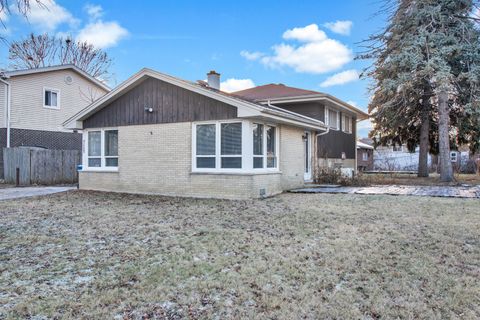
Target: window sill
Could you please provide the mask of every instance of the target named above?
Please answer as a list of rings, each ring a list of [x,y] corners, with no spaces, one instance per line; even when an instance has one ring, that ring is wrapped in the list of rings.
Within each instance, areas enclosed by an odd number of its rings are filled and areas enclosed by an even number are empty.
[[[105,173],[117,173],[119,172],[118,168],[111,169],[107,168],[97,168],[99,169],[93,168],[86,168],[78,171],[81,172],[88,172]]]
[[[58,106],[59,107],[47,106],[44,105],[43,107],[46,109],[55,110],[60,110],[60,107]]]
[[[236,176],[234,175],[243,176],[266,175],[271,175],[282,174],[282,172],[278,170],[273,170],[269,171],[265,170],[261,170],[257,171],[194,171],[190,172],[190,175],[231,175]]]

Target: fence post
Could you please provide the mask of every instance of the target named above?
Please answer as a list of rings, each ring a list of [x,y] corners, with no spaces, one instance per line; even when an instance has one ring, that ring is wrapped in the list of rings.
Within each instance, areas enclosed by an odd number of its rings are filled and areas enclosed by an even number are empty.
[[[19,187],[20,183],[20,168],[16,167],[16,187]]]

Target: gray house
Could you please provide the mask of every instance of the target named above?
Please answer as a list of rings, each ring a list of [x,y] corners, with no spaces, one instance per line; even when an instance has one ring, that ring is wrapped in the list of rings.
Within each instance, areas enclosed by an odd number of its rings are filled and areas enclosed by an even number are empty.
[[[79,175],[80,189],[157,194],[177,196],[226,198],[251,198],[274,195],[288,189],[300,187],[312,180],[314,168],[320,165],[341,164],[355,168],[355,120],[367,117],[363,112],[331,96],[313,92],[303,99],[298,96],[267,99],[256,99],[244,96],[241,92],[227,94],[219,90],[219,74],[211,71],[208,83],[187,81],[148,69],[143,69],[112,91],[69,119],[64,124],[67,128],[83,131],[83,169]]]
[[[73,65],[62,65],[35,69],[7,71],[0,74],[0,178],[3,178],[3,147],[9,147],[24,146],[39,147],[51,149],[81,149],[81,134],[66,130],[62,124],[65,120],[83,109],[94,101],[107,93],[110,89],[103,83]]]

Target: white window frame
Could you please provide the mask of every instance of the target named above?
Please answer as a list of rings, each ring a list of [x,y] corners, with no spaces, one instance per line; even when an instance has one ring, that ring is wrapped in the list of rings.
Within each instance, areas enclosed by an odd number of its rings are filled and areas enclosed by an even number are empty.
[[[351,134],[353,130],[352,131],[353,123],[352,124],[353,119],[350,115],[342,114],[342,131],[346,133]],[[348,126],[348,128],[346,125],[347,121],[347,117],[349,119]]]
[[[279,172],[280,163],[279,150],[279,128],[277,125],[260,121],[252,121],[246,120],[234,119],[232,120],[204,121],[194,122],[192,125],[192,157],[191,161],[192,165],[192,172],[195,173],[249,174],[272,172]],[[264,124],[264,131],[267,126],[275,127],[275,144],[276,168],[266,168],[266,136],[264,133],[264,158],[264,168],[253,169],[253,124]],[[215,168],[197,168],[196,163],[197,156],[196,153],[196,133],[198,125],[214,125],[216,126],[215,135]],[[225,155],[221,155],[221,125],[226,123],[242,123],[242,155]],[[221,168],[221,157],[238,157],[242,157],[242,168]]]
[[[47,87],[43,87],[42,104],[44,108],[50,109],[59,110],[61,105],[61,97],[60,99],[61,93],[59,89],[58,89]],[[51,106],[45,105],[45,95],[47,91],[53,92],[57,94],[57,106]]]
[[[106,158],[115,158],[119,159],[119,156],[105,156],[105,131],[118,130],[118,128],[113,127],[111,128],[107,128],[87,129],[83,131],[83,148],[82,152],[83,156],[83,166],[82,171],[97,171],[106,172],[104,171],[113,172],[118,172],[119,166],[114,167],[110,166],[106,166]],[[88,153],[89,148],[88,143],[88,136],[89,132],[96,132],[101,131],[101,151],[100,156],[89,156]],[[89,167],[89,161],[88,163],[89,158],[101,158],[101,167]],[[120,146],[117,147],[120,148]]]
[[[368,161],[369,158],[368,151],[363,151],[362,156],[362,161]]]
[[[451,151],[450,154],[450,161],[456,163],[458,160],[458,155],[456,151]]]
[[[340,130],[340,113],[338,110],[329,108],[330,107],[325,106],[325,125],[329,126],[331,130]],[[330,112],[330,110],[337,113],[336,121],[336,127],[332,127],[330,123],[329,110]]]
[[[279,159],[278,152],[278,127],[275,125],[255,121],[251,123],[251,130],[250,128],[252,143],[252,169],[255,171],[265,170],[268,171],[278,171],[278,163]],[[275,128],[275,162],[276,166],[271,168],[267,167],[268,160],[267,149],[267,127],[271,127]],[[263,155],[257,155],[253,154],[253,126],[257,124],[263,125],[263,139],[262,143],[263,151]],[[253,158],[260,158],[261,156],[263,159],[263,168],[253,168]]]

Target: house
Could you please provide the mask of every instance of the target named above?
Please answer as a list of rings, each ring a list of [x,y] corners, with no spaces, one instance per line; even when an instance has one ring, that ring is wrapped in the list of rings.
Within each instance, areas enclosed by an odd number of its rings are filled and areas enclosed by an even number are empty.
[[[83,168],[79,174],[79,187],[83,189],[178,196],[246,199],[273,195],[289,189],[301,187],[312,178],[312,170],[318,159],[318,148],[317,135],[344,134],[353,136],[353,144],[348,138],[334,143],[346,148],[338,148],[348,156],[334,155],[347,166],[355,167],[355,119],[367,117],[347,104],[331,96],[315,93],[316,104],[311,96],[304,103],[287,97],[270,101],[258,101],[235,94],[227,94],[219,90],[220,75],[213,71],[208,74],[208,83],[187,81],[149,69],[142,69],[113,90],[63,123],[67,128],[83,131]],[[331,120],[326,125],[322,119],[327,112]],[[348,123],[348,129],[342,130],[341,122]],[[344,121],[340,121],[344,113]]]
[[[383,171],[414,171],[418,170],[419,156],[419,147],[415,148],[415,152],[410,152],[406,145],[402,145],[396,144],[397,145],[378,146],[375,148],[373,156],[373,169]],[[428,166],[431,167],[432,165],[432,157],[429,153],[428,158]]]
[[[309,168],[341,168],[345,172],[352,172],[357,169],[356,160],[356,122],[369,118],[367,114],[355,107],[339,99],[328,94],[310,90],[306,90],[287,86],[283,84],[269,84],[231,93],[234,95],[254,102],[263,105],[274,105],[283,109],[303,115],[323,122],[328,129],[324,132],[318,133],[308,138],[315,140],[311,160],[314,162],[305,165]],[[311,170],[307,176],[311,178],[314,170]]]
[[[373,157],[374,149],[372,145],[365,142],[364,143],[361,139],[357,141],[357,170],[360,172],[373,170]]]
[[[3,178],[3,147],[25,146],[40,147],[51,149],[81,149],[81,134],[66,129],[61,125],[65,120],[78,112],[111,90],[106,85],[73,65],[62,65],[35,69],[8,71],[2,73],[0,81],[0,178]]]

